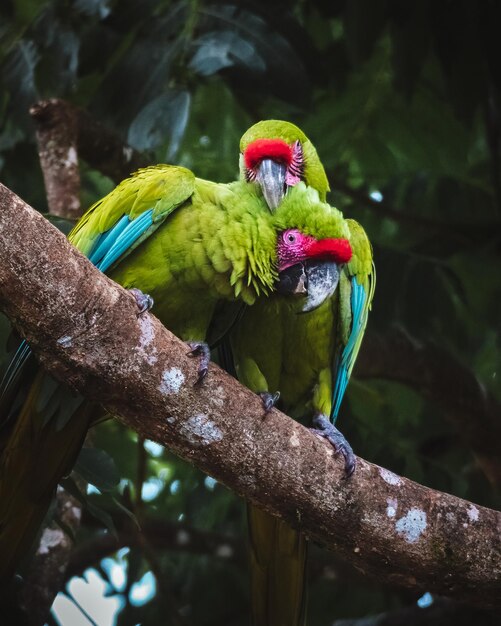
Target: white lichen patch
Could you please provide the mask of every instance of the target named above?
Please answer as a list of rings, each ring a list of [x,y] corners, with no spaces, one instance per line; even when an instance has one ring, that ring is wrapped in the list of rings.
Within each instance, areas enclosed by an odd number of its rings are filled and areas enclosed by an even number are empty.
[[[289,442],[292,447],[299,447],[300,445],[300,441],[295,432],[291,437],[290,436]]]
[[[64,532],[60,529],[56,529],[46,528],[43,533],[38,547],[37,554],[43,555],[48,553],[53,548],[61,544],[65,539]]]
[[[185,380],[185,377],[183,373],[179,368],[173,367],[163,372],[162,379],[159,388],[160,392],[165,395],[177,394],[180,390]]]
[[[392,485],[396,486],[401,484],[401,480],[399,476],[388,470],[384,468],[379,468],[379,471],[380,475],[385,482],[391,485]]]
[[[64,164],[65,167],[68,168],[78,163],[78,157],[76,149],[72,145],[68,150]]]
[[[452,523],[456,522],[456,515],[452,512],[447,512],[445,517],[448,522]]]
[[[57,339],[57,343],[63,347],[63,348],[67,348],[72,346],[73,345],[72,341],[73,341],[72,337],[68,335],[65,335]]]
[[[471,505],[468,510],[467,513],[470,522],[477,522],[479,519],[479,511],[477,507],[473,505]]]
[[[153,323],[151,317],[147,315],[141,315],[138,320],[140,328],[140,333],[138,350],[145,358],[147,362],[152,365],[158,361],[157,353],[157,349],[151,345],[155,337],[155,333]]]
[[[210,399],[211,403],[219,408],[223,407],[225,403],[226,399],[226,395],[223,386],[218,386],[211,392]]]
[[[395,517],[397,511],[398,503],[396,499],[388,498],[387,500],[387,504],[386,513],[389,518],[391,518]]]
[[[408,513],[396,522],[395,527],[398,534],[403,536],[408,543],[415,543],[426,529],[427,523],[426,513],[419,509],[413,508],[408,511]]]
[[[207,415],[203,413],[200,413],[189,418],[181,424],[180,423],[179,429],[182,435],[186,437],[194,446],[205,446],[220,441],[223,437],[221,430],[211,421]]]

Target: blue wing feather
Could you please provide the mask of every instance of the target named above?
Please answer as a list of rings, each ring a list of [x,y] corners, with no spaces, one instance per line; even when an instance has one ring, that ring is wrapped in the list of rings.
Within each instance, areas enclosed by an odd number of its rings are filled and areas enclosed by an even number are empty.
[[[333,396],[332,422],[336,422],[340,408],[349,380],[349,378],[354,361],[354,353],[360,334],[364,332],[365,326],[366,310],[365,305],[367,294],[364,286],[358,283],[356,277],[351,277],[351,294],[352,326],[348,342],[337,359],[335,370],[336,374]]]
[[[96,266],[104,257],[108,252],[118,237],[120,235],[130,222],[129,217],[125,214],[115,225],[114,227],[101,234],[97,240],[91,253],[88,258]]]
[[[150,209],[131,221],[128,221],[124,228],[123,223],[124,217],[108,232],[106,239],[106,246],[108,249],[104,256],[96,265],[100,270],[104,272],[120,258],[125,253],[130,249],[133,245],[153,224],[153,209]],[[104,246],[104,240],[100,246]],[[117,230],[115,235],[115,228]],[[125,216],[129,220],[127,216]]]

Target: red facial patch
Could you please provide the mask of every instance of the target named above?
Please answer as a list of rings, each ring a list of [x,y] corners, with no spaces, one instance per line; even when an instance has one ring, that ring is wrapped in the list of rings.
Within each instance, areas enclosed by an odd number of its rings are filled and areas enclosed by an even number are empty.
[[[284,163],[288,166],[291,164],[293,156],[291,147],[284,141],[280,139],[258,139],[247,146],[244,152],[244,159],[246,167],[251,170],[255,168],[264,159],[270,159]]]
[[[308,258],[332,258],[336,263],[340,264],[350,262],[352,255],[352,251],[350,243],[347,239],[340,238],[338,239],[330,239],[314,240],[307,248],[306,253]]]
[[[351,260],[352,255],[352,251],[350,243],[347,239],[339,238],[329,238],[318,240],[312,236],[301,233],[298,229],[289,229],[283,232],[277,241],[278,264],[279,271],[282,271],[295,264],[310,259],[318,259],[331,260],[339,264],[343,264]]]

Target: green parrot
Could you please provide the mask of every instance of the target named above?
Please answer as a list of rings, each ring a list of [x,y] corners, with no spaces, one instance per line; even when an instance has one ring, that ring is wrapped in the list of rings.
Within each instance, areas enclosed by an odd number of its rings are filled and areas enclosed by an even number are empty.
[[[244,181],[223,185],[195,178],[191,171],[180,167],[159,165],[140,170],[117,186],[112,192],[92,206],[70,233],[69,240],[102,271],[132,292],[141,315],[155,303],[155,313],[168,328],[190,345],[191,353],[200,356],[199,383],[207,373],[210,349],[206,343],[208,329],[218,302],[239,300],[249,306],[278,288],[293,295],[297,308],[306,310],[318,304],[317,294],[313,305],[305,288],[297,290],[295,281],[287,278],[299,264],[312,264],[315,270],[309,281],[312,291],[322,278],[322,268],[345,257],[350,248],[333,215],[328,215],[305,189],[295,189],[273,214],[269,211],[258,189]],[[58,481],[70,471],[90,425],[103,416],[103,410],[75,396],[39,368],[27,344],[23,341],[0,387],[0,581],[10,578],[34,540],[49,506]]]
[[[280,398],[278,406],[289,415],[306,424],[312,423],[314,432],[327,439],[344,458],[346,475],[350,475],[355,469],[355,457],[349,444],[334,425],[364,334],[375,288],[375,276],[370,243],[362,227],[355,220],[345,219],[337,212],[340,236],[350,241],[352,255],[345,263],[336,265],[328,278],[333,281],[334,293],[311,312],[298,315],[290,300],[277,294],[258,301],[254,307],[248,309],[229,335],[237,378],[252,390],[260,394],[268,409]],[[251,590],[253,617],[256,626],[294,626],[304,624],[306,611],[305,575],[307,544],[305,536],[293,529],[285,522],[249,504],[248,509],[251,567]],[[315,188],[321,201],[325,201],[329,187],[327,177],[314,147],[301,130],[289,122],[270,120],[257,123],[244,134],[241,140],[240,170],[242,179],[255,183],[261,190],[271,211],[278,211],[292,191],[306,184]],[[333,210],[326,204],[326,213]]]

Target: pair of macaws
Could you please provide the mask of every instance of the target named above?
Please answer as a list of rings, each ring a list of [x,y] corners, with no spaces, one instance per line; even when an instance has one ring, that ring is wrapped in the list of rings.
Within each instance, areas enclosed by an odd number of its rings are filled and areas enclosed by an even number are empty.
[[[362,339],[375,287],[371,246],[361,226],[324,202],[329,183],[313,145],[295,125],[275,120],[256,123],[241,139],[240,181],[225,185],[198,179],[186,168],[162,165],[141,169],[90,208],[68,237],[96,266],[134,294],[141,315],[154,304],[154,313],[171,331],[189,343],[192,353],[200,356],[199,381],[207,374],[211,327],[223,328],[225,346],[239,379],[262,397],[266,411],[280,398],[281,408],[298,419],[313,420],[314,429],[344,455],[346,474],[352,474],[356,461],[351,448],[334,424]],[[75,397],[40,369],[25,342],[19,348],[0,387],[0,581],[10,578],[36,536],[60,478],[71,469],[89,427],[104,411]],[[255,625],[292,626],[305,623],[304,578],[306,538],[282,521],[249,506],[253,615]],[[234,303],[241,303],[246,309],[234,316]]]

